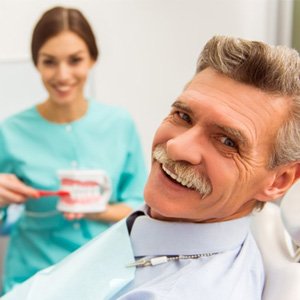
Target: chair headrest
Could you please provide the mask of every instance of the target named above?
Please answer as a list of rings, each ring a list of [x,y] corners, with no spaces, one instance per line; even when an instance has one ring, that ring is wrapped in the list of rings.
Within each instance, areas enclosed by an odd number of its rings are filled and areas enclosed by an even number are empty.
[[[287,231],[290,235],[295,244],[300,247],[300,181],[298,181],[289,190],[282,199],[280,205],[281,217],[284,225]]]

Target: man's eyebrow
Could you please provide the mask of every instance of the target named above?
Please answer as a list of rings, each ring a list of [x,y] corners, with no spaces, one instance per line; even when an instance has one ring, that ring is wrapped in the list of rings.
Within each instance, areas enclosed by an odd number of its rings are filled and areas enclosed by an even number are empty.
[[[236,141],[245,146],[249,144],[249,141],[245,134],[242,131],[238,129],[226,126],[214,123],[213,126],[219,129],[235,139],[236,139]]]
[[[171,106],[171,107],[179,109],[191,114],[193,113],[190,107],[183,102],[179,100],[176,100]]]

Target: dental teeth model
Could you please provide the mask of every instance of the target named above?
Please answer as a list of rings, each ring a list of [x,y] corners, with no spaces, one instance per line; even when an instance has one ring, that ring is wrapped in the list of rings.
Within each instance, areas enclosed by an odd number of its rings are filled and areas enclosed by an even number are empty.
[[[76,212],[80,213],[95,212],[99,212],[104,211],[111,194],[111,184],[108,176],[101,170],[59,170],[58,174],[61,184],[61,190],[65,191],[70,193],[60,197],[57,208],[58,210],[66,212]]]

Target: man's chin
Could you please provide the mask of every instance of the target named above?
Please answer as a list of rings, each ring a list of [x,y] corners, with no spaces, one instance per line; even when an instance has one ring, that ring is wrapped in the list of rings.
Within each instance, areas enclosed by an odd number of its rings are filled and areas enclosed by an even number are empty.
[[[199,222],[198,220],[194,220],[190,218],[191,217],[186,218],[182,216],[177,213],[170,214],[170,212],[165,213],[161,211],[158,212],[158,211],[149,207],[148,212],[149,216],[154,219],[163,221],[172,222],[189,222],[187,223],[195,222],[195,223]]]
[[[148,205],[149,209],[148,207],[148,213],[150,217],[158,220],[167,221],[176,221],[177,218],[175,218],[171,216],[163,214],[152,208]]]

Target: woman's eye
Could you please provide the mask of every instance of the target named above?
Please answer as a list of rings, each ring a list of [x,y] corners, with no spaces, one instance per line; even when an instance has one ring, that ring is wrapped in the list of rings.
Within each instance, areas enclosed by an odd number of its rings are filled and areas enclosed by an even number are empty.
[[[220,140],[223,144],[229,147],[233,148],[237,148],[237,144],[231,139],[225,136],[223,137],[221,137]]]
[[[81,57],[72,57],[74,58],[70,58],[69,62],[71,62],[69,63],[74,65],[79,63],[82,59]]]
[[[183,112],[178,111],[177,114],[179,117],[181,119],[186,122],[190,124],[191,123],[191,119],[189,115]]]
[[[51,66],[55,65],[55,61],[53,60],[48,59],[43,61],[42,60],[43,65],[47,66]]]

